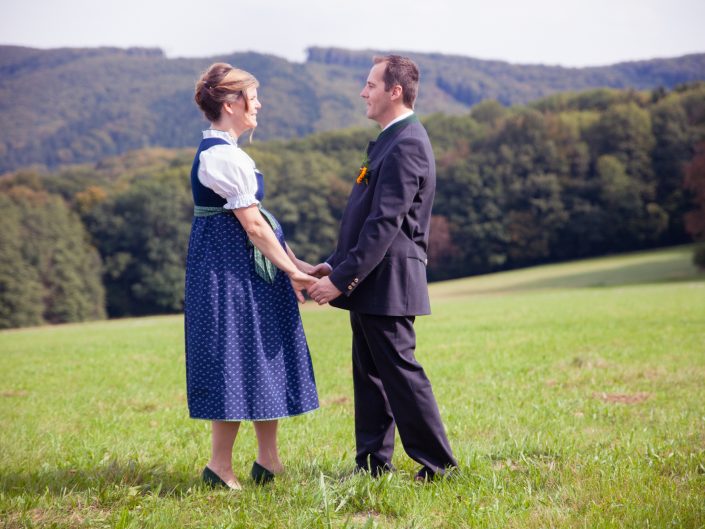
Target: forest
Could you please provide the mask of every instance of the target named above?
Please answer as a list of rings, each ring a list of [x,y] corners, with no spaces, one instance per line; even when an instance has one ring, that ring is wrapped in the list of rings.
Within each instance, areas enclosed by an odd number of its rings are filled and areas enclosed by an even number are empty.
[[[602,89],[555,94],[528,104],[507,107],[495,100],[484,100],[460,115],[432,114],[422,117],[435,149],[438,179],[431,231],[428,271],[430,280],[440,280],[563,260],[705,240],[705,82],[696,82],[646,91]],[[25,168],[0,176],[0,200],[4,212],[0,237],[0,328],[136,315],[180,312],[183,307],[184,265],[193,207],[189,178],[197,138],[191,147],[138,149],[89,163],[68,165],[53,170],[42,167]],[[289,139],[262,140],[256,130],[253,142],[245,147],[265,175],[267,188],[266,207],[277,216],[295,253],[312,264],[328,257],[335,243],[338,223],[368,141],[375,138],[377,129],[365,126]],[[696,257],[705,266],[705,252],[701,249]]]

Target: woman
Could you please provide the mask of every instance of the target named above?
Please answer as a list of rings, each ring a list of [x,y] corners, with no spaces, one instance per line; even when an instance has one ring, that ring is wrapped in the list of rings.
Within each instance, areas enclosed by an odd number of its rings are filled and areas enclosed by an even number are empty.
[[[297,259],[286,244],[279,224],[260,204],[264,196],[264,180],[250,157],[238,147],[237,137],[257,126],[257,113],[261,106],[257,96],[258,81],[251,74],[223,63],[215,63],[206,71],[196,85],[195,101],[212,125],[205,131],[193,164],[191,179],[195,207],[186,268],[185,316],[187,393],[190,417],[212,420],[212,454],[202,476],[206,484],[240,490],[240,485],[232,469],[232,450],[241,420],[253,420],[258,444],[258,454],[250,473],[257,484],[270,481],[284,469],[279,459],[276,440],[278,419],[308,412],[318,408],[318,399],[309,351],[302,327],[296,299],[303,302],[302,291],[316,280],[302,271],[314,267]]]

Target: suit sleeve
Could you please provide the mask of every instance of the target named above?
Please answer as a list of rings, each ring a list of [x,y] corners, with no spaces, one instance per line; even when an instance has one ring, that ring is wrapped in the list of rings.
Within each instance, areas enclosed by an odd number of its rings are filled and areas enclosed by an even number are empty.
[[[429,170],[429,161],[426,155],[423,143],[418,138],[408,138],[399,142],[384,159],[379,169],[370,213],[363,225],[356,245],[334,269],[329,278],[338,290],[349,296],[353,290],[350,286],[362,282],[381,261],[400,230],[403,220],[410,210],[414,199],[418,192],[421,178],[427,175]]]

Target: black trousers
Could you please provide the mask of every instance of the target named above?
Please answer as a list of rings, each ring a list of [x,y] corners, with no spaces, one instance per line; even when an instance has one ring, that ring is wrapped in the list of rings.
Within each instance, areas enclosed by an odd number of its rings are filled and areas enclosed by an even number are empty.
[[[380,316],[350,312],[353,340],[353,375],[355,406],[356,462],[358,467],[371,471],[374,475],[390,467],[394,448],[395,424],[398,429],[402,444],[409,457],[435,473],[443,473],[446,468],[458,466],[450,447],[430,382],[414,355],[416,340],[414,328],[414,317]]]

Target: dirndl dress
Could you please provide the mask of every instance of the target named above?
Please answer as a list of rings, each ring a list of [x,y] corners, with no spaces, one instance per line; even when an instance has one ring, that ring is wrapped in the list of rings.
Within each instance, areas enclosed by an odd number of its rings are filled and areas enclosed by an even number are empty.
[[[253,258],[253,248],[242,226],[230,209],[213,214],[194,216],[189,242],[186,267],[185,310],[186,370],[188,408],[191,418],[227,421],[255,420],[271,420],[305,413],[317,409],[319,405],[312,363],[295,294],[286,274],[278,271],[271,285],[256,273]],[[212,211],[216,198],[225,203],[224,199],[202,185],[197,177],[200,152],[210,147],[203,141],[196,156],[191,179],[194,190],[196,205],[205,195]],[[257,200],[264,198],[264,178],[257,172]],[[284,235],[279,223],[274,228],[277,239],[284,247]]]

